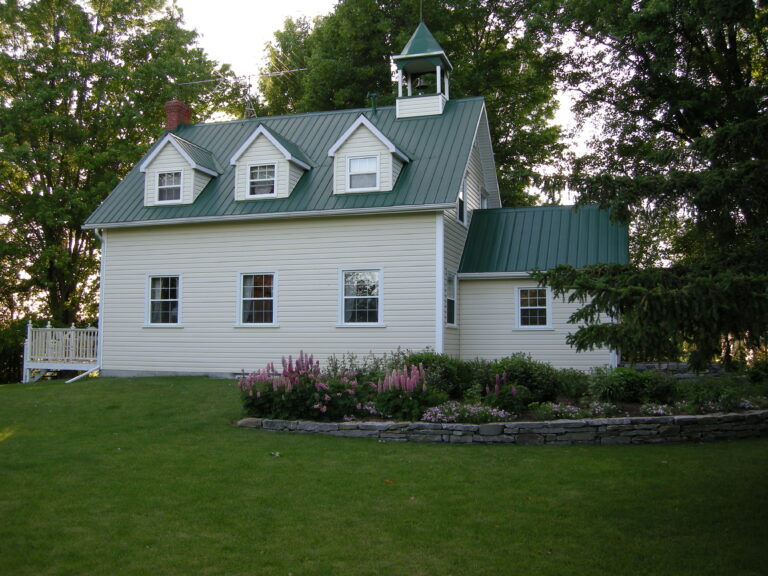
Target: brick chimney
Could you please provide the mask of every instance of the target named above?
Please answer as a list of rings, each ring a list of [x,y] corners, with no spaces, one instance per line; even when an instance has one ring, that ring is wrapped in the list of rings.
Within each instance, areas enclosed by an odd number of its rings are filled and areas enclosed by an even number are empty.
[[[192,108],[187,104],[175,98],[172,100],[165,103],[166,119],[166,130],[174,130],[182,123],[187,125],[191,124]]]

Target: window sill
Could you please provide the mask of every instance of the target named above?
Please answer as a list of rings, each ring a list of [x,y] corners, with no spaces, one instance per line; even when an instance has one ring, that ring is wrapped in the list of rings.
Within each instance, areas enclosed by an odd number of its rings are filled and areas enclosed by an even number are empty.
[[[263,323],[261,324],[256,323],[252,324],[235,324],[233,327],[236,329],[249,329],[278,328],[281,326],[277,323]]]
[[[278,198],[277,193],[271,194],[258,195],[250,196],[245,196],[237,201],[254,201],[270,199],[274,199]]]
[[[554,328],[550,326],[519,326],[515,328],[515,331],[525,332],[534,331],[554,331]]]
[[[182,329],[185,327],[181,324],[144,324],[142,328],[147,329]]]

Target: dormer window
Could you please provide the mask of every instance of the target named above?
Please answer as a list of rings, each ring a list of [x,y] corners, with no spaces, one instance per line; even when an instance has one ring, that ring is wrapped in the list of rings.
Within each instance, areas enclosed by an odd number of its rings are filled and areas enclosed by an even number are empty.
[[[378,190],[379,186],[379,175],[378,156],[369,156],[365,157],[349,157],[348,174],[349,181],[348,186],[349,191],[369,191]]]
[[[138,168],[145,174],[144,185],[144,206],[159,206],[171,204],[192,204],[209,183],[221,173],[220,167],[211,152],[200,146],[169,132],[152,150]]]
[[[365,115],[361,114],[356,119],[330,148],[327,154],[334,159],[334,194],[341,194],[363,192],[387,192],[392,190],[404,165],[411,160],[391,142]]]
[[[249,171],[249,180],[248,195],[251,197],[275,195],[276,185],[276,164],[261,164],[259,165],[250,166]]]
[[[162,172],[158,173],[157,202],[177,202],[181,201],[182,183],[182,171],[175,171],[173,172]]]
[[[257,201],[267,199],[288,198],[294,188],[301,179],[304,173],[310,169],[309,163],[295,144],[260,124],[253,131],[245,140],[231,158],[230,163],[234,168],[234,197],[236,201]]]

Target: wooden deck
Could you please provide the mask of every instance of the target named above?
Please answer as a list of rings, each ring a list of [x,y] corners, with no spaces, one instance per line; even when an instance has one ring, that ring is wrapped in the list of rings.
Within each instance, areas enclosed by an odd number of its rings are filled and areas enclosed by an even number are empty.
[[[73,326],[69,328],[52,328],[49,321],[47,328],[33,328],[30,322],[27,327],[27,337],[24,348],[24,359],[23,382],[34,382],[48,372],[59,370],[90,371],[98,367],[98,328],[77,328]]]

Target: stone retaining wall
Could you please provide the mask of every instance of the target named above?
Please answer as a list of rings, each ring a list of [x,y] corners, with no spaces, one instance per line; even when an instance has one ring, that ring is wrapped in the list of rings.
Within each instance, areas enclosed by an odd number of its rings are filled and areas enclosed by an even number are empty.
[[[354,422],[332,423],[245,418],[236,423],[240,427],[300,433],[311,433],[345,437],[365,437],[388,441],[436,442],[451,443],[489,443],[571,445],[584,444],[641,444],[675,442],[707,441],[768,436],[768,410],[738,413],[698,415],[693,416],[634,417],[534,422],[511,422],[476,425],[468,424],[441,424],[421,422]]]

